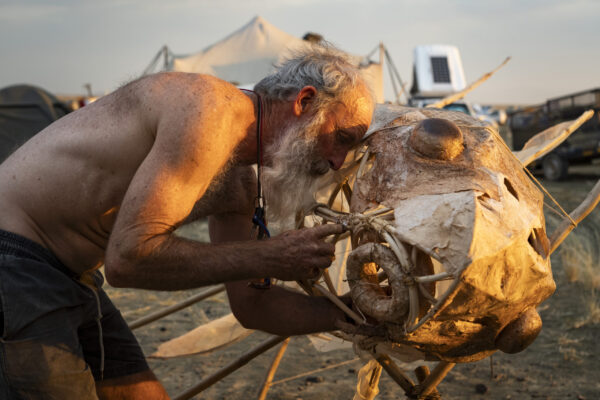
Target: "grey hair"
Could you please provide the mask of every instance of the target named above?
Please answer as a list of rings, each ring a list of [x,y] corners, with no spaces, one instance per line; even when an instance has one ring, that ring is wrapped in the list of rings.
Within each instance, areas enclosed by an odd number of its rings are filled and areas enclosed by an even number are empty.
[[[362,84],[369,91],[368,85],[361,76],[357,66],[353,64],[349,56],[331,45],[322,42],[318,45],[312,45],[304,50],[293,53],[291,57],[281,62],[273,73],[263,79],[255,85],[254,90],[268,101],[282,101],[291,100],[304,86],[313,86],[317,91],[314,102],[316,110],[328,110],[334,103],[342,102],[351,91]]]

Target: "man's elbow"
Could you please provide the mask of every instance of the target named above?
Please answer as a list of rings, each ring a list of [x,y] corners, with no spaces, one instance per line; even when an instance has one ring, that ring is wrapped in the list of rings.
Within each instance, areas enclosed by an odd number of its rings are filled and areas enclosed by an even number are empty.
[[[255,318],[252,317],[248,311],[246,306],[236,303],[230,303],[230,307],[234,316],[241,325],[246,329],[253,329],[251,330],[261,329]]]
[[[125,288],[134,287],[135,274],[132,272],[136,269],[132,264],[125,259],[117,256],[107,256],[105,260],[104,272],[107,283],[116,288]]]
[[[246,283],[235,282],[226,284],[230,307],[233,314],[241,325],[246,329],[259,330],[264,330],[263,324],[261,323],[260,312],[256,312],[258,308],[252,295],[247,292]]]

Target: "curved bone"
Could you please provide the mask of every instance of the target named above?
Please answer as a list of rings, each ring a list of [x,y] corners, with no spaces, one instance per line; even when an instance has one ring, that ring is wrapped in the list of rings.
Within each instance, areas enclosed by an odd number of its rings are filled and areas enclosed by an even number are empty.
[[[408,292],[403,283],[404,276],[393,252],[388,248],[380,244],[368,243],[357,248],[349,255],[347,263],[347,276],[351,291],[351,295],[354,303],[362,312],[379,321],[386,321],[398,323],[404,320],[408,312]],[[378,283],[376,267],[375,263],[386,272],[391,290],[391,296],[385,293]]]

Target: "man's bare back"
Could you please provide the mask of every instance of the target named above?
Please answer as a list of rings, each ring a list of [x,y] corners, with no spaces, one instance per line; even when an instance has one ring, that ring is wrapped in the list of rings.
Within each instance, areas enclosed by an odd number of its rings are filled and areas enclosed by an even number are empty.
[[[183,122],[178,119],[195,112],[201,112],[199,98],[217,95],[228,99],[227,103],[215,102],[210,109],[225,121],[239,116],[242,109],[246,114],[246,123],[239,124],[236,133],[234,125],[229,125],[231,142],[223,145],[229,157],[253,118],[253,105],[249,98],[230,86],[210,77],[189,74],[179,75],[163,74],[136,81],[51,125],[28,142],[0,166],[0,228],[28,237],[51,250],[60,260],[77,273],[100,266],[103,261],[110,233],[122,202],[136,172],[151,150],[158,131],[162,135],[175,135]],[[182,168],[194,169],[199,167],[193,160],[184,160]],[[210,206],[204,202],[206,216],[210,213]],[[212,135],[216,132],[201,133]]]
[[[257,122],[261,120],[265,163],[281,182],[292,176],[292,185],[302,179],[314,180],[314,173],[341,166],[348,151],[358,143],[367,130],[374,108],[366,87],[349,60],[329,49],[298,55],[256,85],[266,105],[259,119],[259,95],[246,93],[217,78],[193,74],[165,73],[140,79],[63,118],[35,136],[0,165],[0,335],[0,359],[20,359],[20,353],[12,351],[25,342],[32,344],[29,370],[48,370],[30,381],[5,385],[0,378],[0,395],[51,389],[57,398],[71,398],[74,389],[94,399],[93,387],[100,398],[166,398],[166,392],[149,370],[139,346],[118,311],[99,288],[92,288],[78,276],[105,263],[104,275],[112,286],[168,290],[186,289],[225,282],[232,311],[244,326],[284,336],[333,330],[344,314],[325,298],[309,297],[275,285],[265,292],[248,286],[248,280],[266,277],[288,280],[314,279],[322,268],[330,266],[336,248],[323,239],[343,231],[341,226],[333,224],[285,232],[268,240],[251,240],[252,216],[257,188],[252,165],[257,161]],[[172,234],[184,222],[208,215],[211,244],[191,241]],[[0,374],[26,375],[26,371],[8,368],[0,364]],[[271,180],[271,199],[285,187],[273,185]],[[313,193],[298,183],[294,189]],[[96,287],[103,278],[96,272]],[[306,157],[297,156],[300,147]]]

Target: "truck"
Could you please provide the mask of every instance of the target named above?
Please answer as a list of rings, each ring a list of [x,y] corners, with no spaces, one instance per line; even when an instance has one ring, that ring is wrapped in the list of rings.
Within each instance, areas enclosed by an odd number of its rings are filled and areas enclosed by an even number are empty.
[[[441,44],[417,45],[413,51],[414,62],[413,67],[413,81],[408,100],[408,105],[413,107],[422,108],[439,101],[448,96],[452,95],[465,89],[467,84],[459,50],[456,46]],[[480,106],[464,100],[458,100],[445,106],[444,109],[461,112],[474,117],[497,129],[504,124],[506,117],[503,110],[496,110],[489,108],[485,110]]]
[[[600,88],[586,90],[549,99],[545,103],[509,113],[509,125],[512,132],[513,150],[520,150],[533,135],[561,122],[575,119],[585,111],[591,109],[596,111],[595,115],[583,125],[564,142],[560,146],[532,165],[533,169],[541,169],[544,178],[555,181],[567,178],[569,165],[588,163],[600,157],[600,117],[598,113],[600,109]]]

